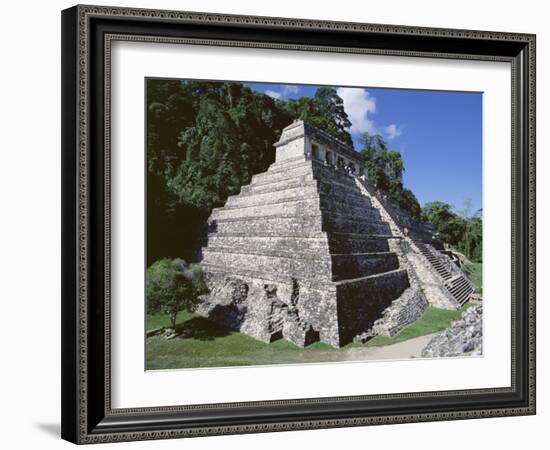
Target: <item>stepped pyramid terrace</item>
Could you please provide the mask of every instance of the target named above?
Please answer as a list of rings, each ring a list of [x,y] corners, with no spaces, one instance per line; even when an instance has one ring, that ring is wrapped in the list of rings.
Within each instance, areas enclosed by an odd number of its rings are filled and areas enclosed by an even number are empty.
[[[229,197],[224,207],[213,210],[208,222],[209,231],[201,262],[210,292],[198,309],[199,313],[264,342],[284,338],[302,347],[318,341],[337,347],[376,335],[392,336],[421,316],[428,304],[439,308],[457,309],[468,300],[475,288],[461,270],[442,251],[444,246],[434,238],[430,225],[413,222],[406,212],[393,204],[371,184],[359,156],[353,149],[303,121],[296,121],[284,129],[276,146],[276,159],[266,172],[254,175],[249,185],[242,187],[239,194]]]

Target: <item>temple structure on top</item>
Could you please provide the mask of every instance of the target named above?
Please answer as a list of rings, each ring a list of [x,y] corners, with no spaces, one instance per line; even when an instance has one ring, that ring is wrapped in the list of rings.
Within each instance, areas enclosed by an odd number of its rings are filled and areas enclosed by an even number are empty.
[[[288,159],[305,157],[306,160],[312,160],[341,171],[364,178],[366,174],[366,170],[360,157],[354,149],[313,126],[304,122],[299,120],[284,129],[279,141],[273,145],[277,148],[276,157],[276,162],[282,162]]]
[[[350,147],[303,121],[296,121],[284,129],[276,146],[276,159],[266,172],[254,175],[249,185],[243,186],[239,194],[229,197],[224,207],[214,209],[209,219],[209,232],[201,262],[210,292],[199,308],[199,313],[265,342],[283,338],[302,346],[321,341],[335,347],[378,334],[391,336],[418,318],[429,304],[442,308],[458,309],[474,291],[474,286],[451,260],[441,252],[441,244],[434,238],[430,226],[413,222],[406,212],[391,203],[386,196],[371,185],[359,155]]]

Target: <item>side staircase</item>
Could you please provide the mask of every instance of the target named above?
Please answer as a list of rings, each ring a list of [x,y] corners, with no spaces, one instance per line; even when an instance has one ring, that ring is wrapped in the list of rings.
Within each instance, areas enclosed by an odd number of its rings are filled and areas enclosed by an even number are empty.
[[[446,260],[448,258],[439,252],[434,247],[419,240],[413,239],[414,244],[418,247],[420,251],[426,258],[438,274],[444,281],[445,286],[461,306],[465,304],[469,299],[471,294],[475,291],[474,287],[464,274],[460,273],[456,274],[450,269],[449,264],[453,264]]]

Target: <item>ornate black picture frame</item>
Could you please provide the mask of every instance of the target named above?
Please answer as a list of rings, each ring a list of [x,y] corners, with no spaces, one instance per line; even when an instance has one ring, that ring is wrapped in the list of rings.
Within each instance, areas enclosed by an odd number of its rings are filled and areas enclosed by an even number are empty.
[[[80,444],[89,443],[338,427],[535,414],[535,35],[525,34],[289,19],[89,6],[76,6],[62,12],[62,381],[62,438]],[[171,43],[181,42],[211,45],[388,55],[509,62],[512,67],[512,298],[511,387],[502,388],[233,403],[225,404],[117,409],[111,408],[110,297],[110,55],[111,43],[117,40]]]

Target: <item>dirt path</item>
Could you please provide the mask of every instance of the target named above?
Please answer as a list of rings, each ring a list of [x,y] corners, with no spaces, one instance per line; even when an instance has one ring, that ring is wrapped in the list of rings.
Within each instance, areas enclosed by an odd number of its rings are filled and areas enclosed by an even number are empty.
[[[345,360],[374,360],[397,359],[413,358],[420,357],[422,350],[437,332],[433,334],[429,334],[391,345],[379,347],[353,348],[347,350]]]

